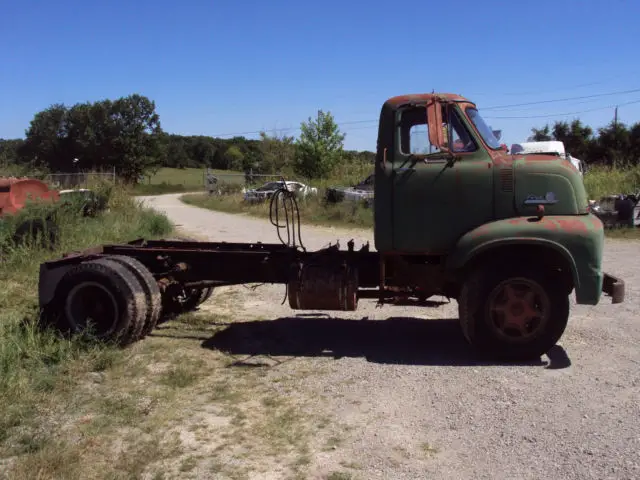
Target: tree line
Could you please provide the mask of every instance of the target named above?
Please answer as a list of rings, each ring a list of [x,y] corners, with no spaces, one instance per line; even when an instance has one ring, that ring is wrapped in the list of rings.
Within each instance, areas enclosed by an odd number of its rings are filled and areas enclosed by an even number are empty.
[[[268,174],[295,174],[309,178],[327,178],[337,165],[359,164],[371,165],[376,157],[372,151],[348,151],[344,149],[345,134],[341,132],[331,113],[320,110],[301,125],[299,137],[262,132],[259,139],[248,139],[242,136],[224,139],[207,136],[184,136],[163,131],[154,102],[145,96],[135,94],[113,100],[79,103],[70,106],[55,104],[35,114],[26,130],[24,139],[0,140],[0,165],[17,165],[25,168],[55,173],[98,170],[114,171],[125,181],[135,182],[141,175],[152,173],[162,167],[186,168],[200,167]],[[531,141],[557,140],[564,142],[566,151],[590,164],[603,164],[611,166],[636,166],[640,157],[640,122],[628,127],[622,122],[613,122],[595,131],[577,119],[570,123],[560,122],[532,129]]]
[[[197,167],[271,174],[296,174],[311,178],[326,178],[338,163],[373,163],[375,154],[367,151],[362,152],[345,150],[343,145],[345,134],[341,133],[331,114],[318,110],[316,117],[302,123],[300,138],[262,132],[258,141],[240,136],[224,139],[207,136],[184,136],[163,131],[155,103],[145,96],[135,94],[113,100],[80,103],[70,106],[55,104],[35,114],[23,139],[0,140],[0,165],[17,165],[27,168],[54,173],[100,170],[115,171],[123,180],[135,183],[141,175],[152,173],[162,167],[186,168]]]
[[[546,141],[555,140],[563,142],[565,146],[565,150],[573,156],[582,160],[588,165],[603,165],[615,167],[622,167],[637,166],[640,160],[640,121],[630,126],[614,120],[604,127],[598,128],[596,132],[590,127],[584,124],[577,118],[571,122],[558,121],[551,125],[547,124],[540,128],[532,128],[528,141]]]

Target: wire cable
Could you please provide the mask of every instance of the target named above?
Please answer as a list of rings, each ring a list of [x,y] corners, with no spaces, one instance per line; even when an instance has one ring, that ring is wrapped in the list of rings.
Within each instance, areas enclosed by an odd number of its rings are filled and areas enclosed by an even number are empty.
[[[594,108],[585,110],[570,112],[547,114],[538,115],[516,116],[487,116],[483,118],[490,119],[519,119],[542,118],[546,118],[562,116],[574,115],[613,108],[620,107],[633,104],[640,103],[640,100],[635,100],[633,101]]]
[[[271,224],[275,226],[277,231],[278,237],[283,244],[289,246],[296,248],[298,246],[306,253],[306,249],[302,241],[300,230],[301,223],[298,203],[294,193],[288,190],[286,183],[282,178],[283,186],[278,188],[271,196],[269,217]],[[282,205],[284,212],[285,220],[284,224],[280,224],[280,205]],[[287,236],[286,242],[282,237],[281,230],[286,228]],[[297,241],[300,245],[295,245]]]
[[[481,111],[495,110],[516,107],[554,103],[576,100],[592,99],[601,97],[627,94],[640,92],[640,88],[633,89],[602,93],[572,97],[568,97],[555,99],[509,104],[480,107]],[[350,130],[373,128],[377,127],[378,119],[371,119],[367,120],[359,120],[335,122],[339,126],[362,124],[376,122],[373,125],[355,128]],[[259,134],[266,131],[267,129],[258,130],[232,133],[222,133],[210,135],[215,138],[228,137]],[[281,132],[292,132],[300,130],[300,127],[289,127],[276,129]],[[544,118],[541,116],[533,116],[527,117],[523,116],[521,117],[491,117],[494,118]],[[553,115],[566,115],[562,113]],[[602,108],[612,108],[610,107],[599,107]],[[580,114],[585,112],[576,112]]]
[[[620,91],[597,94],[588,95],[562,98],[558,99],[546,100],[537,101],[514,104],[500,105],[496,106],[482,107],[482,111],[501,109],[506,108],[541,104],[562,102],[574,100],[588,99],[601,97],[606,96],[618,95],[634,93],[640,92],[640,89],[631,89],[633,90]]]

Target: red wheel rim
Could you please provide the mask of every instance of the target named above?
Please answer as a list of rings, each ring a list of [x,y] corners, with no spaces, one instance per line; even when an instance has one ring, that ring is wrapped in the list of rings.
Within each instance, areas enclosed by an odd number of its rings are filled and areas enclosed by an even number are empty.
[[[549,320],[550,308],[549,298],[544,289],[537,283],[531,280],[523,278],[513,278],[503,282],[494,289],[489,297],[487,317],[491,328],[502,338],[512,342],[521,342],[528,341],[543,331]]]

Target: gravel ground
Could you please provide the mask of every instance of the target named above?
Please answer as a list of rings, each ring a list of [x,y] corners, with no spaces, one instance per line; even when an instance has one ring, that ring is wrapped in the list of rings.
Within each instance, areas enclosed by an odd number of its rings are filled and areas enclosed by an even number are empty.
[[[350,464],[355,478],[414,479],[422,478],[573,479],[640,479],[640,354],[637,347],[640,339],[639,263],[640,243],[610,240],[606,241],[604,269],[626,280],[627,298],[624,304],[612,305],[605,299],[598,307],[572,306],[572,318],[560,343],[539,362],[523,365],[480,365],[470,357],[457,324],[457,305],[453,302],[436,309],[397,307],[375,308],[375,301],[361,302],[359,311],[330,318],[325,315],[297,315],[283,304],[283,286],[263,286],[254,291],[238,288],[242,295],[235,324],[209,342],[209,346],[241,354],[294,357],[296,362],[316,372],[301,377],[297,394],[315,403],[318,410],[331,412],[331,421],[347,427],[334,449],[312,451],[311,478],[326,478],[327,473]],[[278,241],[274,228],[265,220],[216,212],[182,204],[177,194],[143,198],[147,204],[167,213],[183,230],[217,241]],[[372,232],[303,226],[302,235],[306,248],[320,248],[339,239],[344,246],[351,237],[357,242],[373,241]],[[257,316],[270,322],[244,321]]]

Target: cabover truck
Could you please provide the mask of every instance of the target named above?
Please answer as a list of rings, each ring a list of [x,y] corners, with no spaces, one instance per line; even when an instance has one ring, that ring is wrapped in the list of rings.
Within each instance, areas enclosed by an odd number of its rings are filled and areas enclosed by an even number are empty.
[[[302,246],[296,201],[284,190],[270,200],[276,207],[276,226],[281,243],[238,243],[140,239],[130,243],[102,245],[82,252],[73,252],[40,265],[39,298],[43,319],[70,334],[91,331],[94,337],[125,345],[143,339],[162,320],[196,307],[218,286],[258,283],[284,284],[291,310],[354,311],[362,299],[376,299],[382,305],[438,305],[433,296],[457,300],[461,332],[476,353],[512,361],[542,356],[560,339],[568,323],[571,293],[577,304],[597,305],[605,293],[613,303],[624,302],[625,282],[602,271],[604,232],[602,222],[589,211],[587,194],[579,172],[567,159],[553,155],[512,155],[501,145],[473,102],[459,95],[431,93],[395,96],[381,106],[374,173],[374,248],[349,241],[345,250],[337,244],[313,252]],[[286,225],[288,239],[279,234]]]

